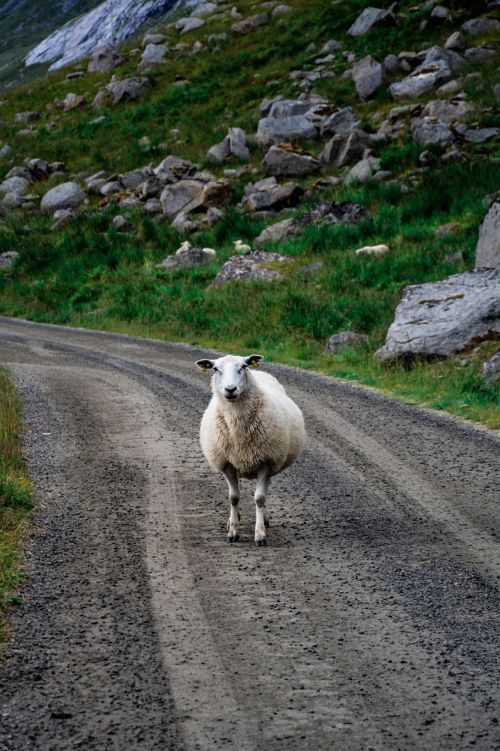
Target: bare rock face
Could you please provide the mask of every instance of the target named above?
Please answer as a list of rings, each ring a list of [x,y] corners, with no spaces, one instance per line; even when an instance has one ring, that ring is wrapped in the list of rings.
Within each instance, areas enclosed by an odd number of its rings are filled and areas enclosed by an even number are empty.
[[[500,334],[500,297],[498,293],[500,274],[496,269],[479,269],[474,271],[452,276],[442,281],[405,287],[401,301],[396,310],[395,319],[388,331],[385,345],[377,351],[376,357],[384,361],[409,360],[420,357],[426,359],[445,358],[485,340],[498,338]]]
[[[481,225],[479,232],[479,237],[476,249],[476,268],[500,268],[500,202],[495,202],[490,208]]]
[[[54,212],[59,209],[76,208],[80,206],[85,201],[85,195],[81,187],[76,182],[66,182],[55,187],[48,191],[43,197],[41,203],[41,210],[45,212]]]
[[[266,267],[270,264],[282,263],[290,260],[289,258],[280,254],[276,253],[261,251],[252,251],[248,253],[231,257],[222,267],[211,286],[213,288],[225,283],[232,281],[248,281],[257,280],[272,281],[280,278],[281,274],[277,270]]]
[[[354,82],[358,96],[363,100],[369,99],[385,84],[385,77],[383,65],[378,62],[370,55],[368,55],[353,66],[352,71],[352,78]]]
[[[266,174],[274,176],[297,176],[304,177],[318,172],[320,168],[321,163],[311,155],[296,149],[287,147],[287,145],[273,145],[269,150],[265,156],[263,162]]]
[[[120,65],[124,62],[124,58],[115,48],[110,45],[105,45],[93,53],[90,59],[87,69],[89,73],[105,73]]]

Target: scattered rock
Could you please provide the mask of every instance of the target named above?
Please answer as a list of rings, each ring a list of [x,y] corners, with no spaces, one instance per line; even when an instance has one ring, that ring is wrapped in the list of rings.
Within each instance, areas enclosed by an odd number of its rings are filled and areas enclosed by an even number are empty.
[[[480,17],[478,18],[469,20],[464,23],[461,28],[463,32],[472,37],[477,36],[500,32],[500,20],[484,17]]]
[[[162,262],[157,265],[158,268],[162,268],[166,270],[173,270],[179,268],[190,268],[208,264],[215,260],[216,254],[213,249],[205,248],[190,247],[176,252],[176,254],[166,257]]]
[[[273,145],[266,154],[263,161],[266,174],[274,176],[297,176],[302,177],[317,173],[321,165],[319,161],[312,156],[295,147],[291,147],[286,144]]]
[[[480,269],[453,276],[441,281],[405,287],[401,301],[397,308],[394,321],[389,328],[385,344],[375,355],[383,361],[410,360],[419,357],[427,359],[446,358],[484,340],[499,338],[500,330],[500,299],[498,294],[499,272],[494,269]]]
[[[454,135],[446,124],[434,118],[427,117],[412,119],[413,139],[417,145],[422,146],[427,145],[432,143],[436,144],[445,145],[453,141]]]
[[[436,118],[447,125],[450,125],[463,119],[474,111],[474,106],[470,103],[466,101],[457,99],[451,100],[432,100],[427,103],[422,111],[422,117]]]
[[[235,157],[247,163],[250,159],[250,153],[246,143],[246,133],[240,128],[229,128],[227,136],[219,143],[210,148],[207,153],[207,156],[210,161],[221,164],[228,158]]]
[[[483,380],[489,385],[496,385],[500,380],[500,352],[497,352],[483,363],[481,372]]]
[[[340,168],[350,163],[356,158],[362,157],[366,149],[370,148],[374,145],[375,139],[373,136],[360,129],[355,128],[348,134],[334,136],[325,146],[320,158],[322,162],[327,165],[332,165]]]
[[[172,219],[182,211],[185,214],[206,209],[211,206],[219,206],[228,202],[232,195],[232,191],[228,183],[223,180],[204,183],[193,179],[183,179],[177,182],[167,186],[160,195],[160,200],[163,211],[167,218]]]
[[[182,179],[190,177],[194,175],[196,171],[196,165],[182,158],[173,155],[169,155],[153,170],[154,174],[164,183],[173,183]]]
[[[353,110],[350,106],[336,111],[323,119],[321,123],[321,136],[325,137],[337,135],[346,135],[353,129],[359,127],[359,123]]]
[[[370,99],[385,83],[384,67],[369,54],[353,66],[352,71],[352,78],[354,82],[358,96],[363,100]]]
[[[145,48],[150,44],[155,45],[160,45],[166,42],[167,38],[164,34],[158,33],[147,33],[143,38],[142,43],[142,47]]]
[[[231,29],[234,34],[238,36],[245,35],[264,25],[269,24],[269,17],[265,12],[260,14],[257,14],[238,21],[232,25]]]
[[[23,112],[16,113],[15,118],[14,117],[16,123],[26,124],[40,119],[41,115],[38,111],[27,111]]]
[[[85,104],[85,98],[84,96],[69,92],[66,96],[62,103],[65,112],[73,110]]]
[[[354,181],[365,182],[371,178],[380,168],[380,160],[374,157],[367,157],[356,163],[350,170],[345,179],[345,183],[348,184]]]
[[[495,127],[487,128],[481,128],[477,129],[469,128],[463,124],[460,124],[455,127],[456,132],[460,134],[466,141],[473,143],[482,143],[487,141],[500,135],[500,129]]]
[[[359,204],[350,201],[340,202],[321,201],[302,216],[299,221],[302,226],[325,224],[335,226],[340,224],[356,225],[369,215],[367,209]]]
[[[464,56],[467,62],[472,63],[484,62],[497,56],[497,52],[495,48],[491,45],[486,44],[476,47],[470,48],[465,50]]]
[[[167,51],[166,45],[162,44],[154,44],[150,43],[145,48],[138,66],[139,72],[144,72],[153,66],[162,65],[165,63],[165,55]]]
[[[0,158],[5,158],[9,157],[12,152],[12,147],[8,144],[4,144],[0,149]]]
[[[241,255],[231,257],[223,266],[210,287],[214,288],[224,283],[232,281],[240,281],[259,280],[272,281],[280,278],[281,274],[276,270],[267,268],[267,265],[291,261],[288,257],[276,253],[261,251],[254,251]]]
[[[135,229],[133,224],[122,215],[117,215],[113,218],[112,223],[115,228],[116,229],[121,232],[131,232]]]
[[[273,224],[264,229],[254,241],[255,245],[263,245],[278,242],[290,237],[295,236],[302,233],[303,228],[300,222],[293,218],[289,218]]]
[[[371,7],[366,7],[347,31],[350,36],[357,37],[365,34],[375,26],[387,26],[396,25],[396,19],[393,12],[396,2],[387,10]]]
[[[388,54],[384,59],[383,64],[384,70],[388,73],[392,74],[397,72],[400,68],[401,63],[399,57],[393,54]]]
[[[451,50],[445,50],[435,45],[427,51],[423,61],[410,75],[398,82],[391,84],[390,89],[391,95],[395,98],[415,98],[438,85],[449,81],[453,76],[463,65],[465,61],[461,56]]]
[[[30,184],[29,180],[23,177],[17,176],[11,176],[4,180],[0,185],[0,193],[6,194],[10,193],[14,193],[18,195],[23,195],[27,190]]]
[[[357,333],[353,331],[344,331],[330,337],[326,345],[326,348],[335,354],[337,354],[351,347],[358,346],[368,341],[368,336]]]
[[[115,105],[127,101],[137,99],[149,85],[149,80],[146,78],[131,77],[123,80],[114,79],[106,86],[106,90],[113,96],[113,104]],[[95,107],[95,101],[94,99],[93,107]]]
[[[451,21],[451,14],[449,9],[442,5],[436,5],[433,9],[430,16],[430,20],[433,25],[438,25],[447,22]]]
[[[8,251],[0,254],[0,271],[7,271],[11,270],[16,260],[19,256],[19,253],[14,251]]]
[[[316,129],[313,123],[303,114],[299,114],[285,117],[276,117],[272,116],[264,118],[259,121],[256,137],[258,143],[264,146],[269,146],[274,144],[299,140],[313,140],[316,136]]]
[[[205,25],[205,21],[201,18],[198,18],[194,16],[179,19],[176,23],[176,28],[182,36]]]
[[[48,213],[52,213],[58,209],[71,208],[77,208],[85,201],[85,195],[81,187],[76,182],[67,182],[50,189],[43,197],[41,203],[41,210]]]
[[[275,6],[271,14],[273,18],[280,17],[281,17],[288,14],[291,10],[290,6],[284,4],[280,4],[276,6]]]
[[[124,62],[123,56],[114,47],[107,45],[95,51],[91,57],[87,69],[89,73],[105,73],[110,71]]]
[[[296,205],[304,193],[302,186],[294,182],[289,182],[282,184],[278,184],[274,176],[260,181],[253,185],[247,185],[245,189],[245,195],[242,201],[242,205],[250,211],[277,210]]]
[[[83,78],[85,74],[84,71],[75,71],[68,73],[66,76],[66,80],[73,80]]]
[[[466,48],[467,44],[464,36],[461,32],[457,31],[449,36],[446,41],[444,47],[448,50],[453,50],[459,52],[463,52]]]
[[[478,242],[476,248],[475,264],[476,268],[500,268],[500,204],[498,201],[492,204],[483,221],[480,227]]]

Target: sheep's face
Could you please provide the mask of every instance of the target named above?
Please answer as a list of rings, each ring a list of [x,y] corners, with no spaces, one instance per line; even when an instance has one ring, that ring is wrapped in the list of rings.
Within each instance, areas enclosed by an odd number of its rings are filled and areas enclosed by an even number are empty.
[[[236,401],[248,389],[248,376],[247,372],[249,367],[258,367],[258,363],[264,358],[260,355],[252,355],[245,357],[228,355],[214,360],[204,359],[197,361],[196,365],[201,369],[205,371],[212,371],[212,389],[215,394],[228,401]]]

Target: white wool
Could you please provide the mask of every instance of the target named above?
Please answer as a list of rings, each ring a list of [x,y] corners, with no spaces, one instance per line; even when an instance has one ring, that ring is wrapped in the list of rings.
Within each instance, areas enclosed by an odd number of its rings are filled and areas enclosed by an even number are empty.
[[[364,246],[360,248],[355,251],[356,255],[367,255],[380,256],[384,255],[389,252],[389,246],[382,244],[371,246]]]
[[[214,249],[207,247],[203,247],[203,249],[202,249],[204,253],[214,256],[216,255],[216,251]]]
[[[190,242],[186,240],[181,243],[180,247],[176,250],[176,255],[186,252],[192,248],[192,246]]]
[[[251,250],[251,246],[242,242],[241,240],[237,240],[233,242],[236,252],[240,253],[244,253],[252,251]]]

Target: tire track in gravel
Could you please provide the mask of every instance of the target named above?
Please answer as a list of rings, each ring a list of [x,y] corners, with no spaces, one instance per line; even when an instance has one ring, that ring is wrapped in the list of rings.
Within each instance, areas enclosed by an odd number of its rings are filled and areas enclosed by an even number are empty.
[[[0,748],[8,750],[162,748],[317,749],[419,749],[496,748],[495,689],[498,672],[498,596],[492,533],[496,523],[498,444],[491,435],[301,371],[271,366],[304,410],[309,434],[308,447],[298,463],[274,480],[270,493],[271,533],[267,550],[252,547],[253,508],[250,483],[243,483],[241,544],[225,544],[227,508],[225,484],[204,465],[197,439],[199,420],[208,399],[208,385],[192,368],[199,350],[140,339],[0,319],[0,351],[16,376],[25,398],[30,461],[40,498],[29,583],[17,618],[0,697]]]

